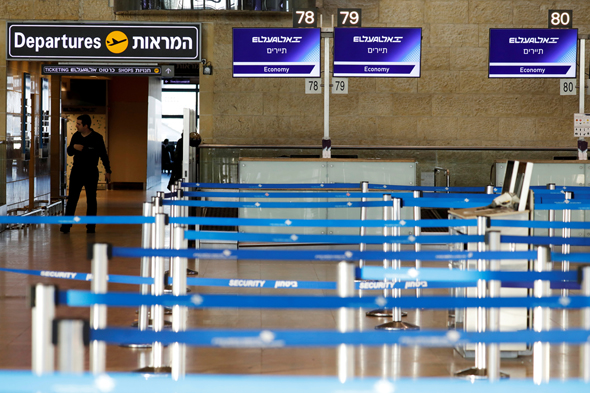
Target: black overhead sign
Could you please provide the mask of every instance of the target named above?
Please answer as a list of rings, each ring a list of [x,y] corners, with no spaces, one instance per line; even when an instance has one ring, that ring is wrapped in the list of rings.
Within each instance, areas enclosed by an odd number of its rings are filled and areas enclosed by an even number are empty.
[[[162,76],[162,69],[158,66],[142,66],[126,65],[122,66],[104,65],[42,65],[42,75],[86,75],[95,76],[106,75],[104,76],[113,75],[144,76]]]
[[[149,61],[160,60],[189,62],[200,60],[200,24],[182,25],[145,24],[57,23],[15,23],[7,22],[7,60],[77,60],[100,61],[110,60],[115,61]]]

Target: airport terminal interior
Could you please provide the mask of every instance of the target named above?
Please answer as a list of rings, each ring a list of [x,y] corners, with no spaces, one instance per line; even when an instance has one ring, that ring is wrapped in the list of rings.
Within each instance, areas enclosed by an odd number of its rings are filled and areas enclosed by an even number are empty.
[[[37,381],[47,391],[72,391],[83,386],[41,379],[59,370],[125,376],[134,375],[180,383],[184,376],[296,376],[288,390],[393,393],[395,385],[380,386],[378,380],[421,382],[432,377],[453,381],[521,381],[530,385],[505,385],[510,391],[560,381],[554,388],[586,392],[590,382],[590,271],[590,221],[590,162],[587,157],[590,117],[586,96],[590,82],[590,1],[580,0],[4,0],[0,6],[0,348],[0,379],[15,381]],[[165,270],[187,272],[190,307],[151,308],[147,329],[136,328],[149,318],[135,306],[109,305],[105,315],[95,306],[68,306],[66,291],[90,291],[101,279],[89,257],[93,244],[108,244],[114,256],[108,259],[108,291],[127,299],[144,291],[157,297],[185,294],[184,285],[162,288]],[[74,217],[64,215],[76,177],[74,154],[95,149],[70,143],[81,132],[81,114],[104,141],[110,165],[92,153],[97,162],[97,216],[86,217],[87,190],[82,191]],[[184,348],[150,340],[145,347],[115,343],[102,348],[93,335],[123,327],[134,344],[138,330],[207,332],[212,338]],[[60,294],[55,319],[91,320],[90,343],[81,354],[50,343],[58,330],[40,294],[52,285]],[[345,345],[307,336],[304,332],[362,332]],[[209,307],[207,295],[223,294],[233,307]],[[246,389],[276,391],[282,386],[243,380]],[[520,304],[493,308],[491,297],[508,297]],[[249,307],[246,303],[283,296],[271,307]],[[298,296],[310,303],[300,308],[280,308]],[[335,305],[339,297],[354,298],[348,311]],[[513,341],[492,346],[498,329]],[[322,389],[304,377],[331,377]],[[370,315],[372,304],[385,307],[386,315]],[[549,345],[527,338],[545,332]],[[169,249],[140,258],[141,249]],[[408,300],[416,307],[389,307]],[[187,254],[173,254],[174,248],[189,248]],[[138,286],[143,277],[158,284]],[[0,393],[17,386],[0,383]],[[439,306],[448,298],[459,306]],[[400,342],[377,341],[386,335]],[[468,385],[448,385],[456,392]]]

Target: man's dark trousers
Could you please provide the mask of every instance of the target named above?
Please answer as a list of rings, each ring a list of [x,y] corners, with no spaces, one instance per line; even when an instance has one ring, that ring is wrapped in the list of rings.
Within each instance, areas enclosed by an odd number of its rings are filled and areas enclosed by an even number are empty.
[[[71,171],[70,178],[69,193],[65,215],[68,216],[74,216],[81,191],[83,186],[85,188],[87,203],[87,216],[97,216],[97,187],[99,175],[98,168],[94,168],[90,170],[77,170],[74,166]],[[95,230],[95,224],[87,224],[87,230]],[[68,228],[72,225],[63,225]]]

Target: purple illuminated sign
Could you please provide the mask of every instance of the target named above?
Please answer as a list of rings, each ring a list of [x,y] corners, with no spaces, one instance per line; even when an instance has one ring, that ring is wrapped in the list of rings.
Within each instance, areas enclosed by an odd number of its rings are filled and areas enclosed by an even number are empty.
[[[320,77],[320,29],[265,28],[233,28],[233,77]]]
[[[334,77],[420,77],[421,41],[421,28],[335,28],[334,45]]]
[[[489,78],[576,78],[577,47],[577,29],[490,29],[489,54]]]

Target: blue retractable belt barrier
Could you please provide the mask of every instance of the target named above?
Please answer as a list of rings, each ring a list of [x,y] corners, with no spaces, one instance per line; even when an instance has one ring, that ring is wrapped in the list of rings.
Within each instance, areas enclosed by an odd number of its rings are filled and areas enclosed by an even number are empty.
[[[358,202],[266,202],[234,202],[212,201],[163,200],[163,205],[180,206],[203,207],[247,208],[348,208],[371,207],[381,207],[392,206],[391,202],[378,201]],[[457,198],[453,199],[434,198],[430,199],[426,198],[412,198],[404,199],[404,207],[412,207],[416,206],[420,207],[443,208],[469,208],[486,206],[489,202],[479,199],[470,200],[467,198],[461,199]]]
[[[392,198],[410,198],[414,199],[413,194],[406,192],[401,193],[385,192],[371,192],[367,193],[357,192],[277,192],[273,191],[263,192],[229,192],[201,191],[193,192],[189,191],[183,193],[184,196],[191,197],[200,197],[215,198],[219,197],[228,198],[260,198],[264,199],[283,198],[355,198],[382,199],[382,195],[391,195]],[[474,199],[486,201],[486,203],[490,203],[497,195],[479,194],[459,194],[433,193],[424,195],[423,198],[434,199]],[[165,194],[171,197],[177,196],[174,194]]]
[[[307,183],[309,184],[301,183],[270,183],[266,184],[258,183],[196,183],[184,182],[180,185],[183,187],[196,188],[231,189],[339,189],[360,189],[360,183]]]
[[[371,244],[396,243],[403,244],[426,244],[482,242],[485,240],[483,235],[460,235],[394,236],[384,236],[370,235],[366,236],[354,235],[316,235],[294,234],[269,234],[219,232],[195,231],[185,231],[185,239],[190,240],[201,240],[205,239],[224,240],[246,242],[273,242],[296,243],[320,243],[343,244],[356,244],[360,243]],[[590,238],[588,241],[590,245]]]
[[[590,246],[590,238],[583,238],[575,237],[567,238],[557,237],[535,236],[509,236],[501,235],[501,243],[517,243],[521,244],[544,245],[563,245],[567,244],[575,246]]]
[[[275,219],[253,218],[219,218],[197,217],[171,217],[169,222],[175,224],[196,225],[237,226],[258,226],[281,227],[376,227],[380,228],[387,227],[406,227],[410,228],[417,227],[426,228],[430,227],[467,226],[477,226],[477,219],[468,220],[436,219],[414,220],[385,221],[383,220],[335,220],[313,219],[306,220],[302,219]],[[520,223],[520,221],[514,221],[504,220],[508,222]],[[590,223],[586,224],[590,229]]]
[[[114,247],[112,251],[114,257],[174,257],[230,260],[241,259],[278,260],[343,261],[395,259],[407,260],[440,261],[478,259],[510,259],[515,260],[519,259],[528,260],[536,259],[537,253],[533,251],[517,251],[513,252],[507,251],[488,252],[462,251],[422,251],[418,252],[412,251],[391,252],[373,251],[348,251],[280,250],[192,250],[148,249],[136,248]]]
[[[297,289],[305,290],[309,289],[318,290],[337,290],[337,282],[329,281],[272,280],[249,279],[239,278],[229,279],[188,277],[186,285],[193,286],[217,287],[252,288]],[[403,289],[426,288],[442,288],[475,287],[478,281],[454,281],[450,282],[438,280],[413,280],[400,282],[369,281],[355,282],[355,288],[365,290],[378,290],[398,288]],[[87,273],[56,271],[43,271],[5,268],[0,268],[0,271],[52,278],[82,281],[88,281],[92,280],[92,274]],[[109,274],[106,279],[111,283],[132,284],[153,284],[154,280],[150,277],[144,277]],[[575,282],[551,282],[551,289],[580,289],[580,285]],[[532,288],[534,283],[528,282],[503,282],[502,287]],[[173,277],[168,277],[168,284],[173,285]]]
[[[198,188],[229,189],[339,189],[360,189],[360,183],[310,183],[306,184],[294,183],[272,183],[268,184],[250,183],[186,183],[182,182],[181,187]],[[485,187],[441,187],[419,186],[391,185],[373,184],[369,184],[369,189],[390,190],[425,191],[441,191],[445,192],[449,191],[458,192],[485,192]],[[499,192],[500,188],[494,188],[494,192]]]
[[[0,393],[67,392],[91,392],[126,393],[132,392],[155,393],[170,391],[177,393],[194,393],[198,386],[198,391],[209,392],[272,393],[279,391],[283,393],[355,393],[426,392],[449,393],[472,393],[475,389],[479,393],[520,393],[530,391],[537,393],[553,393],[557,392],[584,393],[588,391],[590,384],[580,379],[554,380],[541,384],[534,383],[532,379],[503,379],[492,383],[487,380],[478,380],[474,381],[455,378],[401,378],[393,380],[371,377],[348,379],[344,383],[337,377],[316,376],[222,375],[187,375],[177,382],[167,378],[148,378],[142,373],[102,373],[98,375],[62,373],[47,373],[39,376],[29,371],[2,370],[0,374]]]
[[[391,298],[378,297],[344,298],[333,296],[296,296],[228,295],[198,294],[177,296],[167,295],[158,296],[133,293],[117,293],[95,294],[88,291],[70,290],[59,292],[59,303],[73,307],[88,307],[95,304],[102,304],[112,307],[131,307],[159,305],[171,307],[175,305],[194,308],[243,308],[266,309],[335,309],[343,307],[352,308],[367,308],[371,307],[390,308],[398,307],[411,308],[444,309],[477,307],[492,308],[507,307],[511,308],[518,307],[532,308],[537,307],[560,308],[572,309],[590,307],[590,297],[577,296],[536,298],[516,297],[488,298],[429,297],[415,298],[411,297]]]
[[[572,281],[578,278],[578,271],[564,272],[532,272],[510,271],[481,271],[454,270],[435,268],[420,269],[410,268],[389,269],[373,266],[367,266],[362,268],[357,268],[357,276],[362,279],[379,280],[391,280],[395,279],[410,280],[427,280],[456,281],[461,282],[483,280],[516,281],[533,281],[537,280],[552,281]]]
[[[90,330],[90,340],[104,341],[110,344],[137,344],[157,342],[167,345],[177,342],[193,346],[243,348],[272,348],[302,346],[311,347],[323,347],[338,346],[342,344],[371,346],[394,345],[430,347],[450,347],[478,343],[532,343],[537,342],[578,344],[585,343],[590,337],[590,330],[577,329],[557,330],[538,332],[527,330],[512,332],[487,332],[481,333],[452,330],[429,330],[411,331],[395,334],[386,331],[342,332],[331,330],[241,330],[215,329],[197,329],[180,332],[165,331],[157,332],[147,330],[142,332],[131,328],[108,328]]]
[[[0,216],[0,224],[150,224],[155,222],[154,217],[132,216],[24,216]]]
[[[86,273],[72,272],[41,270],[43,271],[33,270],[0,268],[0,271],[44,277],[74,280],[79,281],[90,281],[92,278],[92,273]],[[150,277],[143,277],[124,275],[115,275],[111,274],[107,276],[107,280],[111,283],[136,284],[154,284],[154,279]]]

